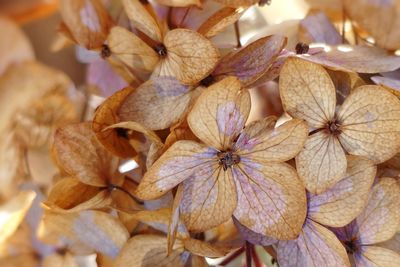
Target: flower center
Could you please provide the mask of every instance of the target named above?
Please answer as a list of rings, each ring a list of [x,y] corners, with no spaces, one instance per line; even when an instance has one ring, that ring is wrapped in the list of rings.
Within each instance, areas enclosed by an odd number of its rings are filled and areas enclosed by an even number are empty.
[[[343,243],[347,252],[347,253],[351,254],[355,254],[353,253],[357,252],[357,245],[355,240],[353,238],[352,240],[344,241]]]
[[[219,160],[219,164],[223,166],[224,171],[225,171],[230,167],[236,164],[240,163],[240,159],[239,155],[233,153],[233,152],[229,150],[224,152],[219,152],[217,155]]]
[[[341,133],[340,126],[340,124],[336,121],[338,120],[336,120],[328,122],[326,127],[328,131],[332,134],[336,136],[340,134]]]
[[[295,51],[296,49],[296,54],[306,54],[309,50],[309,45],[302,42],[300,42],[296,44]]]
[[[116,128],[115,130],[117,134],[117,136],[125,139],[129,139],[128,136],[128,131],[126,129],[122,128]]]
[[[213,76],[211,74],[209,75],[201,81],[200,80],[200,84],[206,87],[210,86],[215,80]]]
[[[270,5],[272,1],[273,0],[259,0],[259,6]]]
[[[101,56],[103,59],[107,58],[111,56],[111,51],[108,45],[104,44],[102,46],[101,52]]]
[[[160,43],[161,44],[157,44],[154,48],[154,49],[157,53],[159,56],[164,57],[167,55],[167,49],[164,44]]]

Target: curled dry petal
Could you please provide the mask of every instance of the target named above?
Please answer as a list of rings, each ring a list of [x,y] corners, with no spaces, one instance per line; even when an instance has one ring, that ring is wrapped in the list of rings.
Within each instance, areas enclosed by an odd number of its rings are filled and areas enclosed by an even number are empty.
[[[248,90],[243,90],[240,81],[234,77],[229,77],[211,86],[200,95],[188,116],[188,123],[194,134],[206,144],[219,150],[224,151],[231,147],[233,141],[238,135],[243,128],[248,117],[250,109],[250,96]]]
[[[279,241],[277,250],[279,266],[286,267],[320,266],[332,267],[341,266],[351,266],[345,249],[336,236],[329,230],[319,224],[307,219],[303,227],[302,231],[297,239],[288,241]]]
[[[124,121],[134,121],[139,123],[151,130],[158,130],[167,128],[178,122],[187,112],[191,101],[195,94],[194,90],[188,86],[182,84],[173,77],[154,77],[146,82],[126,96],[122,102],[118,112],[119,117]]]
[[[178,227],[181,221],[180,203],[182,199],[183,189],[182,185],[179,185],[176,192],[173,203],[171,211],[171,215],[169,220],[167,236],[167,241],[168,245],[167,249],[168,255],[172,252],[173,245],[174,245],[178,230]]]
[[[88,49],[96,49],[101,48],[106,38],[113,23],[111,18],[100,0],[76,0],[72,1],[68,0],[62,0],[60,4],[60,9],[63,20],[65,24],[68,28],[74,39],[78,44],[83,46]]]
[[[206,38],[202,35],[194,31],[187,29],[174,29],[166,34],[163,43],[165,45],[167,54],[159,63],[153,73],[153,76],[161,76],[174,77],[184,84],[192,85],[196,84],[209,75],[215,67],[220,57],[218,49],[213,45],[211,41]]]
[[[147,200],[158,198],[189,177],[198,173],[202,170],[218,163],[218,159],[216,157],[217,151],[211,148],[206,147],[195,142],[189,141],[178,141],[171,146],[151,167],[144,176],[136,192],[136,194],[139,198]]]
[[[315,194],[319,194],[325,191],[343,178],[346,170],[347,164],[345,153],[340,143],[336,137],[323,131],[321,131],[309,136],[304,147],[296,157],[296,165],[299,176],[303,181],[308,191],[309,191]]]
[[[281,71],[279,82],[280,93],[284,110],[295,118],[300,118],[306,120],[312,127],[321,128],[328,122],[334,118],[336,103],[336,99],[335,88],[328,73],[322,66],[315,64],[296,58],[288,58]]]
[[[155,51],[137,36],[128,30],[120,26],[116,26],[111,29],[110,33],[107,38],[108,43],[111,53],[132,69],[136,70],[140,70],[150,72],[154,69],[156,65],[159,61],[159,57]]]
[[[64,213],[62,214],[46,210],[39,227],[38,232],[39,239],[46,243],[62,245],[67,245],[74,253],[88,253],[91,251],[102,253],[110,257],[115,258],[120,252],[123,246],[129,238],[129,234],[121,222],[111,215],[104,212],[96,211],[82,211],[75,213]]]
[[[238,154],[247,158],[255,162],[263,163],[268,162],[281,162],[286,161],[295,157],[303,147],[308,135],[308,126],[304,121],[297,119],[293,119],[276,128],[271,128],[275,123],[275,119],[268,117],[267,118],[250,124],[243,130],[235,144]]]
[[[97,140],[95,135],[91,128],[91,123],[87,122],[76,124],[71,124],[58,129],[55,134],[53,148],[54,155],[60,168],[68,174],[79,179],[83,183],[90,185],[101,187],[107,186],[111,181],[117,177],[117,170],[119,162],[118,158],[112,156],[105,150]]]
[[[366,204],[368,199],[368,195],[376,174],[376,166],[370,161],[360,157],[350,155],[346,157],[348,162],[346,174],[343,179],[336,183],[333,187],[318,195],[310,194],[308,201],[308,217],[314,221],[327,226],[336,227],[342,227],[349,223],[359,215]]]
[[[379,266],[392,267],[396,267],[400,265],[400,255],[394,251],[384,248],[376,246],[363,246],[361,249],[361,254],[357,253],[357,256],[354,257],[355,266],[359,267],[370,266]]]
[[[182,242],[177,240],[172,253],[167,257],[167,240],[164,236],[150,235],[137,235],[128,240],[128,241],[123,248],[120,254],[117,258],[113,266],[118,267],[132,266],[133,267],[145,267],[158,266],[163,267],[174,266],[179,267],[184,265],[189,255],[184,249]]]
[[[233,168],[233,173],[238,196],[238,203],[234,215],[237,220],[244,226],[257,233],[272,237],[277,239],[286,240],[296,238],[300,232],[306,216],[306,196],[304,188],[297,176],[295,170],[289,165],[285,163],[279,163],[259,164],[245,158],[241,157],[241,162]]]
[[[181,215],[184,222],[187,226],[189,230],[197,232],[202,232],[222,224],[230,219],[236,207],[237,201],[236,190],[232,175],[231,170],[224,171],[222,167],[218,162],[216,155],[215,161],[206,165],[204,164],[201,168],[197,170],[183,182],[183,195],[181,203]]]
[[[366,157],[377,163],[380,163],[389,159],[395,155],[400,150],[400,101],[392,94],[381,87],[373,85],[366,85],[355,89],[344,102],[338,113],[338,119],[341,125],[341,133],[339,136],[339,140],[348,153]]]
[[[135,28],[139,30],[155,41],[162,42],[162,34],[158,23],[155,19],[146,9],[139,0],[122,0],[124,7],[125,11]]]
[[[279,35],[273,35],[261,38],[253,42],[240,50],[228,54],[223,57],[218,64],[212,75],[218,77],[235,76],[239,78],[239,79],[245,87],[253,83],[266,73],[272,65],[282,50],[286,45],[287,41],[286,37]]]
[[[235,8],[225,7],[220,9],[211,16],[202,24],[200,26],[197,31],[201,34],[208,38],[214,37],[214,36],[223,31],[229,26],[238,21],[241,16],[244,12],[244,9],[240,8]]]
[[[217,258],[225,256],[229,251],[226,251],[222,249],[207,242],[190,238],[182,240],[184,246],[186,250],[196,255],[212,258]]]

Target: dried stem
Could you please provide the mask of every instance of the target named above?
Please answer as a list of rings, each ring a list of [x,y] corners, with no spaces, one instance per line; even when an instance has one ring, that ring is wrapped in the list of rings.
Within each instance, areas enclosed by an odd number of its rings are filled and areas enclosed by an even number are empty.
[[[218,265],[222,266],[226,266],[227,265],[242,254],[244,251],[245,250],[244,246],[242,247],[233,253],[225,259]]]
[[[188,15],[189,14],[192,7],[191,5],[189,8],[187,8],[185,13],[183,17],[179,23],[177,27],[177,28],[181,28],[182,25],[185,21]]]
[[[250,242],[246,241],[245,245],[246,255],[246,267],[251,267],[252,265],[252,254],[253,246]]]
[[[243,47],[242,46],[240,39],[241,38],[240,34],[239,21],[236,21],[234,24],[236,38],[237,40],[237,48]]]
[[[253,262],[254,260],[255,267],[264,267],[264,265],[261,261],[256,251],[254,246],[252,246],[252,251],[251,249],[252,254]]]

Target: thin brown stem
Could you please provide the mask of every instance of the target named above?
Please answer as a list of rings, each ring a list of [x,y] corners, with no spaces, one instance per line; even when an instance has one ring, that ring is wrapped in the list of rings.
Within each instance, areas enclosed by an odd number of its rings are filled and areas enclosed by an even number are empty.
[[[250,242],[246,241],[245,245],[246,253],[246,267],[251,267],[252,265],[252,250],[253,246]]]
[[[227,265],[238,257],[243,253],[245,249],[244,250],[244,246],[242,247],[230,255],[219,264],[221,266],[225,266]]]
[[[264,265],[261,261],[255,249],[255,246],[252,246],[252,251],[251,249],[253,259],[255,266],[256,267],[264,267]]]
[[[234,24],[236,38],[237,40],[237,48],[238,48],[242,47],[241,40],[240,42],[241,37],[240,34],[239,21],[236,21]]]
[[[187,7],[185,13],[183,17],[177,26],[177,28],[181,28],[181,27],[185,21],[188,15],[189,14],[192,7],[191,5],[188,9]]]

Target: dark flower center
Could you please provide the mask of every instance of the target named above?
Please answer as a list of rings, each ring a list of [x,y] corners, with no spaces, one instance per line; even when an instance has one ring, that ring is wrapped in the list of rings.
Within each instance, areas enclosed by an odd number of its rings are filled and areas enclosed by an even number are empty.
[[[167,49],[164,44],[160,43],[161,44],[157,44],[154,48],[154,49],[157,53],[159,56],[164,57],[167,55]]]
[[[108,45],[104,44],[102,46],[101,52],[101,56],[103,59],[107,58],[111,56],[111,51]]]
[[[117,136],[125,139],[128,139],[128,131],[126,129],[122,128],[116,128],[115,130],[117,134]]]
[[[296,54],[306,54],[309,50],[309,45],[302,42],[300,42],[296,44],[295,51],[296,49]]]
[[[336,136],[340,134],[341,132],[340,128],[340,124],[335,120],[333,121],[328,122],[326,127],[330,133]]]
[[[272,1],[273,0],[259,0],[259,6],[270,5]]]
[[[240,163],[240,159],[239,155],[233,153],[233,152],[229,150],[224,152],[219,152],[217,155],[219,160],[219,164],[223,166],[224,171],[225,171],[230,167],[236,164]]]
[[[206,87],[210,86],[215,80],[213,76],[211,74],[207,76],[207,77],[200,81],[200,84]]]
[[[358,251],[356,250],[358,249],[357,246],[356,242],[353,238],[353,240],[344,241],[343,243],[347,252],[347,253],[352,254],[353,254]]]

